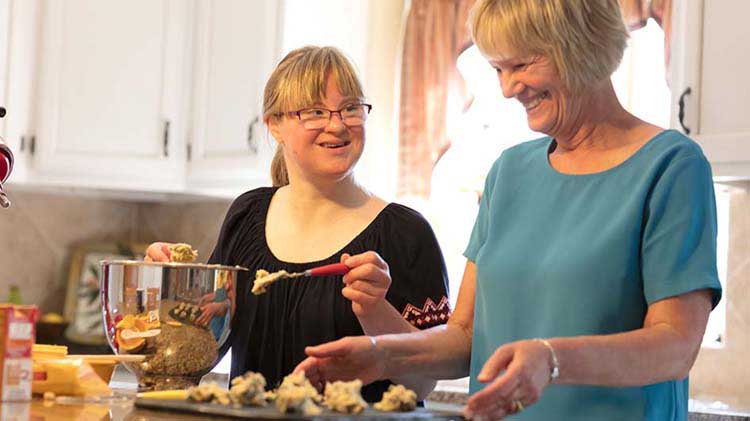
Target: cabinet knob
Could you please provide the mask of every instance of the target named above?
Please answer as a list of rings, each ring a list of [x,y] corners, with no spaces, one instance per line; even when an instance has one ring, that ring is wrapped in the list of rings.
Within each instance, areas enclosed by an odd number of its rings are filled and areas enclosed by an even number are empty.
[[[691,132],[690,128],[686,127],[684,122],[685,106],[685,97],[691,94],[691,88],[687,87],[680,96],[678,103],[679,108],[678,113],[678,117],[680,125],[685,133],[686,134],[690,134]]]
[[[4,107],[0,107],[0,118],[3,118],[6,114],[6,109]]]
[[[248,129],[247,136],[247,140],[248,146],[252,154],[257,154],[258,148],[256,143],[253,138],[254,130],[255,125],[259,122],[259,118],[257,115],[250,123]]]
[[[168,157],[169,151],[169,139],[170,121],[165,119],[164,123],[163,136],[163,155],[165,158]]]

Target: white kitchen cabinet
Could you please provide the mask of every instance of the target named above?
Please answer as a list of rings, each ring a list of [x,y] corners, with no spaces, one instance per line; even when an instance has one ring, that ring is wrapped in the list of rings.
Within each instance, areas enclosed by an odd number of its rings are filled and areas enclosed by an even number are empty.
[[[270,183],[269,170],[276,144],[262,123],[262,106],[264,85],[277,60],[279,32],[279,2],[274,0],[204,0],[196,2],[194,34],[193,98],[189,136],[188,185],[189,190],[232,196],[252,188]]]
[[[180,0],[50,0],[41,2],[41,19],[36,123],[36,141],[31,176],[37,184],[136,190],[181,191],[184,187],[185,92],[189,42],[190,3]]]
[[[7,63],[8,55],[8,44],[10,32],[9,24],[10,18],[9,0],[0,0],[0,63]],[[5,106],[7,101],[7,96],[6,92],[7,86],[7,65],[0,65],[0,106]],[[0,135],[5,135],[5,127],[4,120],[0,120]]]
[[[699,142],[712,165],[713,172],[718,180],[750,180],[750,108],[746,105],[750,95],[750,86],[747,75],[750,68],[750,27],[747,23],[747,18],[750,14],[750,0],[691,0],[674,2],[671,69],[671,83],[674,109],[672,121],[672,127],[690,130],[689,136]],[[680,108],[684,114],[680,123]],[[679,105],[681,98],[684,105]]]
[[[0,0],[0,102],[7,110],[7,115],[0,122],[0,133],[13,151],[15,159],[14,171],[8,183],[13,184],[25,181],[28,177],[29,160],[34,147],[34,83],[37,66],[38,37],[38,20],[39,0]]]

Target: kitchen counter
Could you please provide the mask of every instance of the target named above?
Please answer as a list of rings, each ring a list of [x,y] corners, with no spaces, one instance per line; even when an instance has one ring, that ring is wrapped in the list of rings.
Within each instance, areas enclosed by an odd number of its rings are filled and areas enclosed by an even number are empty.
[[[53,403],[36,398],[30,402],[22,403],[3,403],[0,409],[0,420],[5,421],[71,421],[75,420],[98,421],[141,421],[214,420],[218,418],[213,415],[187,414],[189,413],[145,409],[134,406],[135,392],[128,390],[115,390],[115,396],[96,402],[92,401],[82,402],[78,399],[59,398]],[[437,403],[432,409],[439,410],[456,410],[461,408],[454,405]]]
[[[200,415],[194,415],[178,412],[160,411],[137,408],[133,405],[135,394],[134,390],[121,390],[117,389],[114,397],[100,403],[92,402],[82,403],[74,399],[68,399],[62,398],[54,403],[48,402],[38,399],[25,403],[3,403],[0,408],[0,421],[62,421],[85,420],[140,421],[151,420],[155,421],[202,420],[214,420],[216,416]],[[707,408],[701,412],[690,412],[689,421],[750,421],[750,415],[739,413],[734,413],[730,411],[716,411],[712,414]],[[427,408],[439,410],[455,410],[461,407],[455,404],[427,401]]]
[[[138,421],[153,420],[157,421],[198,420],[213,420],[217,417],[174,412],[150,410],[135,407],[134,402],[136,390],[133,376],[122,367],[118,367],[110,383],[115,396],[97,401],[91,399],[83,401],[79,398],[58,397],[54,403],[37,399],[24,403],[3,403],[0,407],[0,421],[16,421],[87,420]],[[750,413],[716,403],[708,403],[691,400],[689,421],[750,421]],[[426,402],[427,409],[459,411],[467,398],[466,393],[439,390],[431,393]],[[226,384],[226,375],[214,375],[214,379],[220,384]]]
[[[717,402],[707,402],[690,399],[689,404],[689,412],[688,421],[750,421],[750,410],[746,410],[742,408],[734,408],[728,405]],[[453,389],[446,390],[437,390],[432,392],[428,397],[427,406],[437,409],[454,409],[459,408],[464,405],[468,399],[468,393],[457,392]]]
[[[115,396],[99,402],[89,401],[83,402],[79,399],[58,398],[55,402],[47,402],[35,397],[31,402],[21,403],[10,403],[4,402],[0,408],[0,420],[5,421],[62,421],[85,420],[89,421],[110,420],[116,421],[127,420],[154,420],[158,421],[175,420],[209,420],[211,417],[192,416],[185,414],[146,410],[134,407],[135,391],[114,390]]]
[[[135,407],[136,388],[135,377],[122,367],[118,366],[110,383],[114,396],[100,399],[92,398],[84,400],[73,397],[59,397],[53,402],[46,402],[39,398],[35,398],[31,402],[19,403],[11,403],[3,402],[0,406],[0,421],[71,421],[75,420],[98,421],[102,420],[113,421],[140,421],[215,420],[216,416],[144,409]],[[428,407],[437,410],[451,410],[460,411],[461,407],[450,403],[428,403]],[[214,381],[225,388],[228,376],[220,374],[210,374],[203,380]]]
[[[213,416],[192,415],[184,413],[141,409],[133,406],[133,392],[117,390],[114,399],[106,403],[47,403],[39,399],[26,403],[3,403],[0,409],[0,420],[5,421],[62,421],[85,420],[140,421],[151,420],[155,421],[200,420],[212,420],[217,418]],[[690,421],[750,421],[750,416],[738,413],[724,412],[723,413],[691,412],[689,417]],[[434,409],[455,409],[457,405],[427,402],[427,406]]]
[[[125,420],[130,421],[150,420],[161,421],[192,420],[212,420],[212,417],[173,412],[148,410],[135,407],[136,387],[135,377],[122,366],[118,366],[110,383],[114,396],[100,399],[92,398],[84,399],[73,397],[59,397],[53,402],[35,398],[31,402],[21,403],[10,403],[4,402],[0,407],[0,421],[71,421],[75,420],[98,421],[102,420],[121,421]],[[216,376],[219,381],[222,376]]]

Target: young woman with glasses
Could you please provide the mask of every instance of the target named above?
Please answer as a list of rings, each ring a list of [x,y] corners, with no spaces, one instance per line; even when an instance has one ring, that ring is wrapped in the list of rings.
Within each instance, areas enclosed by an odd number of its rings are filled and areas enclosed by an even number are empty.
[[[372,107],[366,103],[360,82],[347,58],[335,48],[310,46],[291,51],[277,66],[266,85],[264,93],[264,121],[279,145],[272,166],[273,187],[251,190],[235,200],[228,212],[209,263],[243,266],[254,270],[301,272],[316,266],[342,262],[351,268],[347,275],[313,278],[281,281],[272,285],[265,294],[256,296],[250,293],[253,281],[250,274],[240,275],[237,288],[237,307],[229,343],[232,349],[232,378],[249,370],[261,372],[272,387],[305,358],[304,348],[347,336],[409,332],[443,323],[449,314],[446,268],[435,235],[426,220],[415,210],[376,197],[355,181],[353,170],[363,151],[366,137],[365,123]],[[414,376],[377,382],[363,388],[363,397],[369,401],[379,400],[391,381],[404,384],[423,397],[434,387],[434,380]],[[148,250],[149,259],[168,260],[167,243],[154,243]]]

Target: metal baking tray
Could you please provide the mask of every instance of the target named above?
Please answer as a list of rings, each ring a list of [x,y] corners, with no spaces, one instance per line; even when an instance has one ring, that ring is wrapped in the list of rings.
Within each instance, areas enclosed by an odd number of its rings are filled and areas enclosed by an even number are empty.
[[[335,420],[339,421],[348,420],[419,420],[430,419],[447,421],[452,420],[465,420],[459,412],[431,410],[423,408],[418,408],[414,411],[408,412],[381,412],[370,407],[361,413],[356,415],[342,414],[324,409],[320,415],[308,416],[297,413],[282,414],[272,405],[264,407],[247,407],[237,408],[216,404],[191,402],[182,400],[170,400],[138,399],[134,402],[136,407],[157,410],[162,410],[237,418],[255,420]]]

